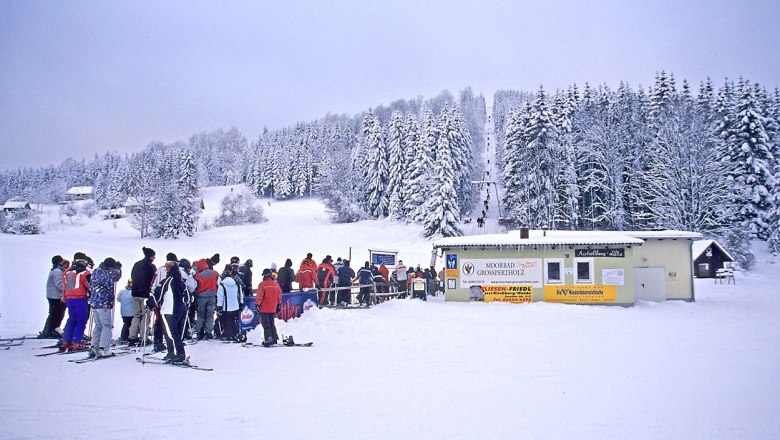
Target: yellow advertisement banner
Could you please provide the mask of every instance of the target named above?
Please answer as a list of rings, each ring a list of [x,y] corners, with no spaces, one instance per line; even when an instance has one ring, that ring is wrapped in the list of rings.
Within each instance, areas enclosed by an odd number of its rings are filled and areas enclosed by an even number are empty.
[[[518,303],[533,302],[533,285],[489,285],[487,286],[482,286],[485,302],[501,302]]]
[[[445,278],[458,278],[459,276],[459,270],[457,269],[445,269]]]
[[[616,302],[616,285],[548,285],[544,287],[544,300],[547,302],[570,303],[612,303]]]

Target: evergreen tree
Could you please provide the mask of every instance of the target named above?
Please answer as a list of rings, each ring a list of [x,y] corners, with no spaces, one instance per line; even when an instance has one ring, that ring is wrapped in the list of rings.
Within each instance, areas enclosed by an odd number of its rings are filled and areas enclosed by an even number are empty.
[[[441,236],[446,237],[463,235],[459,228],[461,208],[458,204],[458,197],[452,159],[452,150],[449,136],[440,135],[437,140],[437,154],[434,166],[434,176],[435,186],[432,190],[432,197],[428,198],[425,205],[427,214],[423,222],[423,233],[425,237]],[[439,127],[449,127],[449,111],[442,111],[439,122]]]
[[[374,218],[382,218],[388,215],[389,196],[388,191],[389,167],[383,131],[378,119],[369,112],[364,119],[363,128],[363,139],[366,164],[364,170],[363,179],[365,183],[365,200],[367,212]]]

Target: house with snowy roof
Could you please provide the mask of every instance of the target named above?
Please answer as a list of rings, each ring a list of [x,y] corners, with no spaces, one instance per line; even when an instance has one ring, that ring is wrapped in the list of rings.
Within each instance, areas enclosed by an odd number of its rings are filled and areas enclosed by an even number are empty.
[[[445,301],[480,301],[529,302],[538,301],[580,304],[608,304],[630,306],[639,301],[694,300],[691,241],[701,238],[701,234],[684,231],[557,231],[521,229],[507,233],[442,238],[434,242],[434,250],[445,258]]]
[[[31,206],[29,202],[23,201],[6,201],[2,206],[3,212],[8,213],[23,210],[31,210]]]
[[[66,201],[72,201],[94,199],[94,188],[91,186],[76,186],[68,189],[65,194]]]
[[[693,266],[694,276],[698,278],[715,278],[719,269],[728,269],[735,260],[716,240],[699,240],[693,242],[692,249]]]

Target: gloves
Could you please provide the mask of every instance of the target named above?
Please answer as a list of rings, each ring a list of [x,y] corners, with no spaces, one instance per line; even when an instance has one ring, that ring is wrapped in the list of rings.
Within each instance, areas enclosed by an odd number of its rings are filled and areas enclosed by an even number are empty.
[[[223,308],[221,306],[217,306],[216,308],[216,312],[218,316],[222,315],[223,311]]]

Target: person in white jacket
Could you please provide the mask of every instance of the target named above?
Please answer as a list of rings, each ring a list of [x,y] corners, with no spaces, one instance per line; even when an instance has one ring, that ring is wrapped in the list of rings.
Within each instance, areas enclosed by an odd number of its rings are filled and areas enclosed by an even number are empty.
[[[216,306],[218,326],[221,327],[221,339],[228,341],[238,341],[239,336],[238,325],[238,316],[242,306],[243,300],[243,293],[238,283],[229,275],[229,271],[225,270],[221,276],[221,280],[217,294],[217,306]]]

